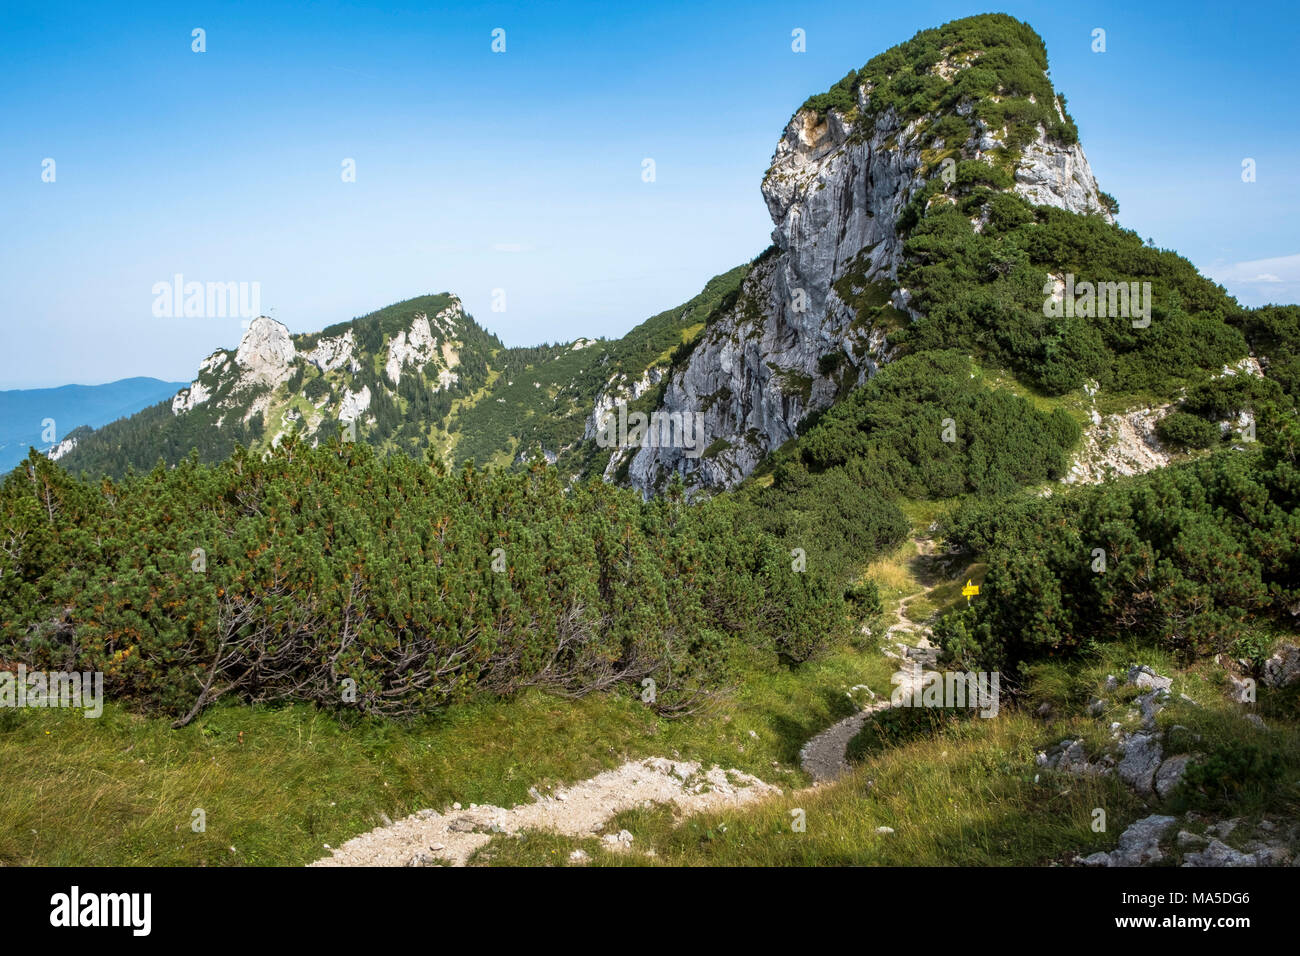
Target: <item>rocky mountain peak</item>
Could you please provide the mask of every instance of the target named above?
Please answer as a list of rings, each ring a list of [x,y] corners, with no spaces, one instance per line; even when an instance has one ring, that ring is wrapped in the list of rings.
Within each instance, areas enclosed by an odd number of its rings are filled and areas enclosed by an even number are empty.
[[[1041,40],[1028,27],[1004,17],[959,20],[917,46],[918,38],[877,58],[795,112],[782,133],[761,189],[773,223],[773,249],[755,263],[732,312],[706,330],[686,365],[675,370],[664,391],[663,412],[704,414],[709,452],[699,458],[678,447],[647,447],[630,450],[629,481],[647,495],[677,472],[695,487],[732,487],[750,473],[767,453],[793,437],[800,421],[870,375],[889,357],[885,339],[890,327],[913,317],[908,292],[897,283],[908,233],[905,214],[912,203],[954,202],[951,192],[973,177],[1034,203],[1112,220],[1074,129],[1050,83]],[[984,51],[994,43],[980,32],[997,31],[996,41],[1008,46],[993,69],[983,66]]]
[[[242,376],[246,381],[272,385],[278,384],[288,378],[291,365],[297,354],[290,332],[285,325],[267,316],[259,316],[251,322],[241,339],[235,355],[235,362],[243,371]]]

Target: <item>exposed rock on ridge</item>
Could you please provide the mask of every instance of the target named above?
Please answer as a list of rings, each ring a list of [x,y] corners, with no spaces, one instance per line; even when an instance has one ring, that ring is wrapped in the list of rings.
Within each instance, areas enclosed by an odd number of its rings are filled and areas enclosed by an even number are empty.
[[[828,407],[843,390],[865,379],[890,358],[885,345],[886,332],[862,308],[863,298],[874,308],[891,302],[903,322],[909,316],[909,295],[896,284],[905,238],[897,229],[899,215],[935,170],[927,172],[921,133],[930,115],[904,124],[891,108],[873,120],[803,109],[790,119],[761,188],[774,224],[774,250],[757,261],[733,310],[706,330],[686,365],[674,372],[665,389],[662,410],[671,413],[704,412],[706,454],[693,459],[681,448],[639,448],[628,470],[630,484],[651,495],[675,472],[696,488],[732,487],[748,475],[766,454],[794,436],[799,422],[810,412]],[[1081,146],[1053,142],[1039,126],[1039,138],[1020,152],[1012,190],[1031,202],[1110,219]],[[1000,144],[998,132],[980,128],[961,149],[963,158],[991,161],[985,154]],[[944,63],[938,73],[951,83],[970,63]],[[857,117],[867,117],[870,93],[859,88]]]
[[[424,375],[432,392],[448,388],[459,380],[455,370],[461,358],[457,349],[458,320],[464,317],[459,299],[449,295],[450,304],[431,317],[427,312],[416,312],[407,327],[381,339],[377,360],[360,348],[355,328],[349,327],[335,335],[316,337],[293,336],[285,325],[264,315],[252,321],[235,350],[218,350],[204,360],[192,385],[180,390],[172,400],[172,413],[178,417],[206,404],[236,413],[230,420],[248,423],[255,415],[262,415],[272,446],[293,428],[312,434],[330,417],[342,424],[366,421],[378,387],[395,393],[406,371],[417,370]],[[308,372],[324,375],[331,384],[308,404],[283,386],[296,376],[300,383]],[[373,361],[381,363],[386,384],[361,381],[357,376]]]
[[[290,373],[290,366],[296,356],[296,350],[287,326],[266,316],[260,316],[254,320],[242,337],[235,356],[235,364],[241,368],[241,378],[248,383],[275,385],[287,379]]]

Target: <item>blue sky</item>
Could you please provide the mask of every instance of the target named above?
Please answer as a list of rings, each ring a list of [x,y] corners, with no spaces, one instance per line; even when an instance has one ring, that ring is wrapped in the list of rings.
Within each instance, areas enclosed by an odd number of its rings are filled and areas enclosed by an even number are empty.
[[[708,278],[762,252],[772,229],[758,186],[792,110],[883,49],[952,18],[1000,9],[1032,24],[1047,42],[1054,83],[1066,96],[1100,185],[1121,202],[1120,223],[1185,255],[1247,304],[1300,300],[1300,133],[1293,102],[1300,16],[1290,4],[1061,3],[672,3],[384,4],[342,3],[5,3],[0,13],[0,206],[1,388],[101,382],[136,375],[185,380],[212,349],[238,343],[239,319],[154,318],[152,286],[181,272],[187,280],[260,282],[262,307],[295,331],[311,331],[423,292],[455,291],[478,320],[513,346],[622,332],[695,294]],[[1093,28],[1107,30],[1107,52],[1091,52]],[[806,30],[807,53],[791,52],[792,29]],[[191,52],[191,30],[205,29],[207,52]],[[506,30],[506,53],[490,51],[494,28]],[[1246,156],[1258,164],[1255,183],[1240,181]],[[40,181],[44,158],[57,162],[54,183]],[[505,289],[506,311],[491,311],[493,289]],[[644,158],[655,159],[656,182],[641,180]],[[356,161],[356,183],[342,182],[341,164]]]

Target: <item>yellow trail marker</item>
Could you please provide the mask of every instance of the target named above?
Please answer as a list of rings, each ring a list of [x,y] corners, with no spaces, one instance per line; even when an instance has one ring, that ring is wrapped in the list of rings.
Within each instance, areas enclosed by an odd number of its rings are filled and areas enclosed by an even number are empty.
[[[966,585],[962,590],[961,593],[966,597],[969,604],[972,597],[979,594],[979,586],[972,584],[969,578]]]

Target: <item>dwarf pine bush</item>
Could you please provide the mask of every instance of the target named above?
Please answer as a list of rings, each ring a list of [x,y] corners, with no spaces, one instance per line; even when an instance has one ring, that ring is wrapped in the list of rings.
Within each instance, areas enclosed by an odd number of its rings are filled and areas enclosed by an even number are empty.
[[[992,668],[1012,668],[1022,663],[1081,653],[1091,641],[1142,640],[1189,660],[1237,649],[1251,634],[1287,626],[1300,599],[1300,427],[1293,412],[1269,406],[1261,417],[1259,451],[1223,450],[1206,458],[1130,478],[1042,498],[967,501],[946,523],[948,544],[982,554],[989,565],[977,604],[945,616],[934,631],[952,657]]]
[[[241,448],[220,465],[201,465],[196,457],[120,481],[80,481],[35,453],[0,486],[0,658],[48,668],[102,669],[108,692],[185,724],[215,700],[305,701],[377,715],[406,716],[476,693],[508,694],[533,685],[572,695],[625,685],[661,713],[689,712],[723,684],[730,642],[746,641],[777,659],[802,660],[845,633],[843,595],[812,574],[793,571],[788,552],[745,524],[730,504],[689,505],[679,492],[646,503],[634,492],[594,481],[565,489],[555,469],[449,472],[399,454],[381,460],[364,445],[332,443],[315,449],[290,438],[263,459]]]

